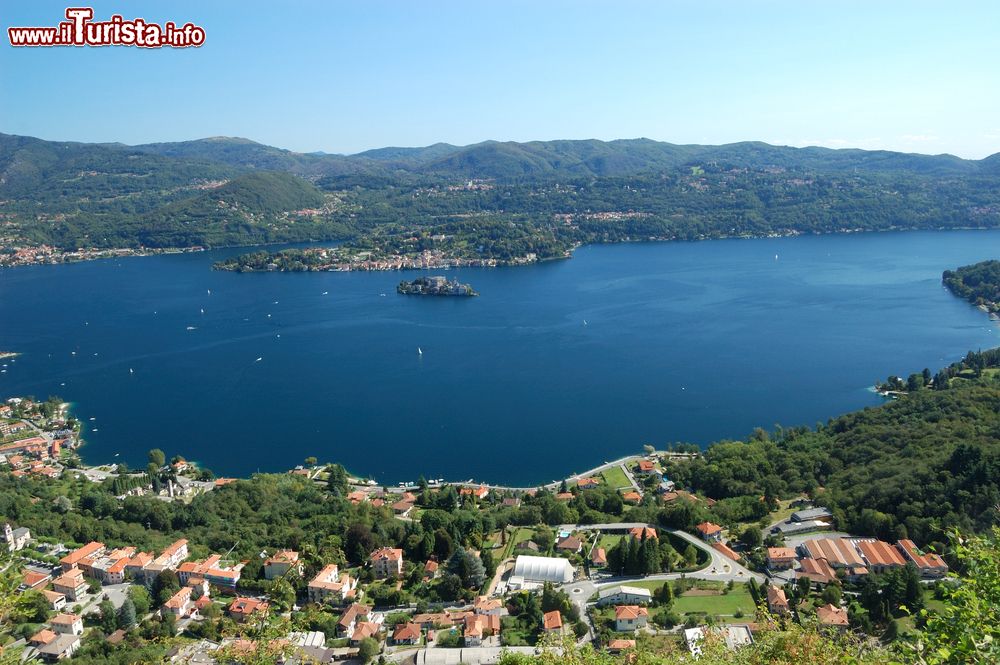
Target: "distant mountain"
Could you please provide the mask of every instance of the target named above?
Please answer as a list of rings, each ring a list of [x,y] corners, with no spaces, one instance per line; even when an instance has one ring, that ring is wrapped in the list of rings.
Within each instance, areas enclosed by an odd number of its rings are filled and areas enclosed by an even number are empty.
[[[385,224],[404,229],[480,217],[545,225],[558,216],[579,215],[578,238],[560,238],[561,243],[593,238],[605,242],[643,238],[689,238],[859,229],[996,227],[1000,154],[977,161],[950,156],[811,147],[792,148],[751,141],[717,146],[671,144],[648,139],[511,142],[490,141],[468,146],[387,147],[351,155],[306,154],[273,147],[242,138],[220,137],[136,146],[45,141],[37,138],[0,134],[0,254],[17,247],[47,244],[60,248],[213,245],[338,238],[364,233]],[[464,187],[472,178],[494,181],[490,187]],[[603,219],[585,217],[594,211],[612,215]],[[289,214],[308,208],[322,209],[321,213]]]
[[[146,144],[130,147],[131,150],[168,157],[212,161],[243,168],[285,171],[304,176],[339,175],[363,172],[368,167],[367,160],[346,157],[342,155],[299,153],[261,144],[244,138],[222,137],[214,137],[183,142]]]

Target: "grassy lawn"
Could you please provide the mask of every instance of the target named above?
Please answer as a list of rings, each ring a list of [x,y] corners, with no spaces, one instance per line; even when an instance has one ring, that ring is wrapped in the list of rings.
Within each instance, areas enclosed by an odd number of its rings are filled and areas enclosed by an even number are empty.
[[[604,548],[607,553],[618,544],[624,536],[621,534],[602,534],[598,540],[597,547]]]
[[[679,598],[674,599],[673,608],[677,613],[682,614],[693,612],[703,612],[713,615],[733,615],[739,610],[748,615],[752,615],[754,608],[753,601],[744,585],[738,585],[727,594],[699,595],[690,595],[689,591]]]
[[[530,540],[533,533],[533,529],[522,527],[519,528],[510,536],[504,549],[502,558],[505,559],[511,556],[514,550],[514,548],[518,543]]]
[[[631,488],[631,484],[624,472],[619,465],[603,472],[601,475],[607,485],[612,488]]]

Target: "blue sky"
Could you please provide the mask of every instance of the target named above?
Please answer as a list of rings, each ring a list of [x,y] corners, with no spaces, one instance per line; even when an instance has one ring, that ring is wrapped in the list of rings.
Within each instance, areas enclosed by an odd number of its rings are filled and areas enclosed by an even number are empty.
[[[386,145],[467,144],[484,140],[603,139],[646,137],[678,143],[724,143],[752,139],[787,145],[878,148],[979,158],[1000,151],[1000,2],[838,2],[790,1],[606,2],[539,0],[436,2],[413,0],[392,2],[173,0],[91,3],[99,20],[115,13],[161,23],[191,21],[206,28],[207,43],[199,49],[75,48],[13,49],[4,35],[0,52],[0,131],[52,139],[135,143],[182,140],[219,135],[240,136],[298,151],[353,152]],[[63,16],[66,2],[5,0],[0,10],[1,25],[55,25]]]

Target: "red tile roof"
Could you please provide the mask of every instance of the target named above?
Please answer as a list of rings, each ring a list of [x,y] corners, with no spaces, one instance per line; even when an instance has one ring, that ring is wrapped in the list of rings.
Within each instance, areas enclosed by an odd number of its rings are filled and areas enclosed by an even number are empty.
[[[543,614],[543,626],[544,630],[556,630],[562,628],[562,621],[561,614],[557,609]]]
[[[906,563],[899,551],[887,543],[882,541],[874,540],[863,540],[857,541],[857,545],[869,565],[884,566],[904,566]]]
[[[817,616],[820,624],[824,625],[843,626],[847,626],[849,622],[848,615],[848,611],[844,608],[838,607],[831,604],[828,604],[817,609]]]

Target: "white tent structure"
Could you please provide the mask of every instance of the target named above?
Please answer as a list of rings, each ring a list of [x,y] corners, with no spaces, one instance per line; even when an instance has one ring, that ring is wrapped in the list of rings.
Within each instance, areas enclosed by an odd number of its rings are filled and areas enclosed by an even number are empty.
[[[569,560],[562,558],[519,555],[516,559],[513,575],[521,578],[526,582],[542,583],[547,582],[559,584],[568,583],[574,579],[574,569]]]

